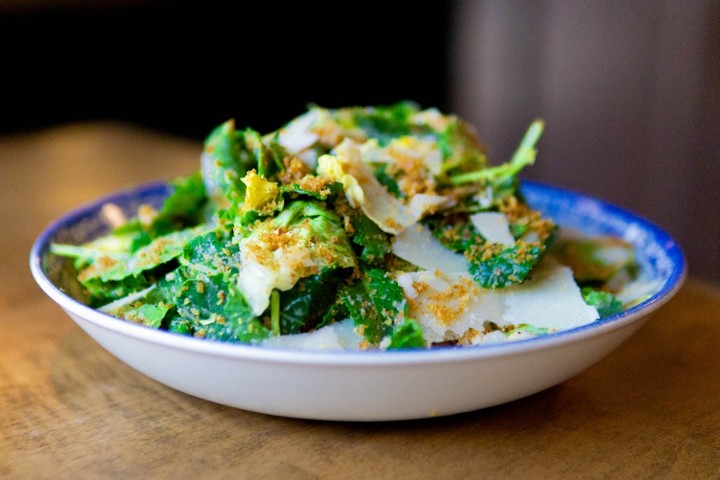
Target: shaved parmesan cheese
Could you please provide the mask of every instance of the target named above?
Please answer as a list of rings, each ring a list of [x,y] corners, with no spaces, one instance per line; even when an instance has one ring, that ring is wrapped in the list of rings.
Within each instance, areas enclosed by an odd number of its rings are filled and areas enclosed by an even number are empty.
[[[425,340],[431,343],[458,339],[471,328],[482,332],[484,322],[502,317],[503,307],[501,295],[495,290],[481,289],[468,275],[446,275],[436,271],[423,271],[421,272],[409,272],[400,274],[397,279],[409,301],[410,308],[409,315],[421,325]]]
[[[362,159],[356,142],[346,138],[335,150],[336,155],[322,155],[319,160],[318,172],[343,184],[343,188],[350,201],[352,206],[359,206],[368,217],[372,220],[384,231],[388,233],[396,234],[406,227],[415,223],[418,219],[409,208],[388,192],[382,184],[376,179],[368,165]]]
[[[427,194],[417,194],[413,196],[408,205],[411,215],[418,220],[441,209],[448,208],[454,205],[455,201],[448,197],[439,195]]]
[[[439,131],[444,131],[448,126],[450,118],[446,115],[445,115],[436,108],[429,108],[413,114],[412,119],[413,123],[420,125],[428,125]]]
[[[359,145],[361,157],[366,163],[375,164],[386,164],[393,163],[393,159],[384,148],[379,146],[377,139],[372,138]]]
[[[345,320],[324,327],[311,332],[296,334],[289,334],[270,337],[263,342],[263,346],[289,348],[307,350],[359,350],[364,338],[356,332],[352,320]]]
[[[442,153],[435,142],[410,136],[404,136],[392,140],[388,146],[382,148],[376,139],[370,139],[359,145],[361,156],[365,163],[376,163],[396,164],[407,171],[411,164],[416,164],[422,171],[428,171],[433,175],[439,175],[442,170]],[[431,176],[430,183],[435,180]]]
[[[439,270],[449,273],[468,273],[469,263],[465,256],[447,249],[432,234],[428,228],[420,224],[415,224],[405,229],[393,238],[392,245],[392,250],[395,255],[421,268],[432,271]]]
[[[503,317],[505,321],[515,324],[525,324],[557,330],[562,330],[587,324],[599,318],[597,310],[585,303],[579,288],[575,282],[570,268],[563,265],[550,257],[546,257],[542,263],[533,271],[532,278],[520,285],[505,288],[503,292],[506,309]]]
[[[312,109],[301,115],[279,130],[279,143],[288,150],[289,153],[296,155],[313,146],[318,141],[318,135],[309,130],[319,116],[316,110]]]
[[[470,220],[479,233],[489,242],[495,244],[501,244],[507,246],[514,246],[515,240],[510,230],[509,223],[506,216],[500,212],[479,212],[470,216]]]
[[[318,271],[322,266],[323,259],[316,255],[316,249],[312,248],[313,245],[305,235],[302,228],[290,227],[282,235],[285,239],[282,247],[268,245],[264,242],[262,237],[252,236],[245,239],[240,243],[241,255],[241,263],[238,275],[237,285],[247,300],[256,316],[261,315],[269,305],[271,291],[275,289],[285,291],[291,289],[300,278]]]
[[[325,154],[318,159],[318,173],[341,183],[352,207],[358,207],[386,233],[397,234],[407,227],[414,224],[426,215],[452,205],[454,200],[448,197],[430,194],[418,194],[413,196],[407,206],[394,196],[377,180],[362,154],[363,148],[350,139],[345,139],[335,150],[335,154]],[[366,154],[371,155],[378,150],[364,145]]]
[[[244,296],[255,315],[261,315],[269,305],[271,292],[276,282],[276,276],[273,271],[249,259],[243,259],[242,266],[239,272],[237,280],[237,286]]]
[[[322,175],[326,176],[342,184],[347,198],[350,204],[354,208],[361,207],[365,202],[365,194],[358,181],[352,174],[347,172],[351,169],[338,157],[328,154],[319,157],[318,162],[318,172]]]
[[[550,258],[546,258],[533,277],[522,284],[503,289],[485,290],[476,285],[467,274],[445,274],[438,271],[405,272],[397,276],[397,280],[409,301],[409,315],[418,321],[422,328],[425,339],[430,343],[463,339],[464,343],[474,344],[514,340],[533,335],[511,327],[525,325],[557,331],[588,324],[599,318],[597,310],[585,303],[569,268]],[[485,322],[489,321],[501,328],[508,328],[509,336],[497,330],[487,332]]]
[[[434,175],[440,175],[442,167],[442,154],[436,142],[415,137],[409,136],[405,136],[393,140],[387,147],[387,152],[394,162],[402,165],[407,163],[405,159],[412,159],[419,163],[431,173]]]

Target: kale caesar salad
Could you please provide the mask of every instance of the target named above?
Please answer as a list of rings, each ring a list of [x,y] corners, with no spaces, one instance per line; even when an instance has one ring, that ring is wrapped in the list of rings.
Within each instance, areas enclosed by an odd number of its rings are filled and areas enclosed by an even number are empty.
[[[86,304],[117,318],[158,329],[215,341],[301,349],[378,350],[474,345],[533,337],[585,325],[628,308],[635,300],[628,292],[638,273],[632,245],[618,238],[586,236],[563,229],[527,204],[520,187],[519,172],[535,162],[538,142],[544,127],[542,120],[532,122],[513,155],[503,163],[492,164],[472,125],[458,116],[406,102],[389,105],[328,108],[312,105],[303,113],[269,134],[237,126],[232,118],[214,128],[205,139],[197,171],[168,182],[170,192],[159,205],[143,204],[131,216],[109,203],[102,210],[111,225],[110,233],[80,245],[53,242],[49,253],[69,259]]]

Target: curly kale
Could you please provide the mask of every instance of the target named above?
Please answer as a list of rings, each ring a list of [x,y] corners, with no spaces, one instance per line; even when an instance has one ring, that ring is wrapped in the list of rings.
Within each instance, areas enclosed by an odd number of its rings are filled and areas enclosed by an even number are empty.
[[[542,259],[554,236],[557,227],[549,220],[541,218],[538,213],[520,204],[512,203],[512,208],[507,210],[510,221],[509,227],[514,239],[514,244],[508,245],[488,242],[469,219],[469,214],[456,214],[444,217],[439,216],[429,219],[427,223],[435,237],[449,249],[464,255],[470,263],[469,270],[475,281],[483,288],[494,289],[522,283],[528,276],[532,270]]]

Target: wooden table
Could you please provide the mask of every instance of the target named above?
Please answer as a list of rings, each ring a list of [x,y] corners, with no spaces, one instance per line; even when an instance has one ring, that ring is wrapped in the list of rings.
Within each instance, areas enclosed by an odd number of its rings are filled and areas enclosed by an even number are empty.
[[[30,244],[48,222],[72,208],[114,190],[150,180],[165,179],[187,174],[199,165],[200,143],[117,123],[94,123],[65,126],[29,134],[0,137],[1,219],[0,250],[3,266],[0,276],[0,479],[278,478],[286,479],[384,478],[587,479],[720,479],[720,287],[689,278],[679,295],[658,311],[637,334],[597,365],[556,387],[508,404],[456,416],[390,423],[350,423],[307,421],[274,417],[224,407],[169,389],[125,366],[89,338],[37,287],[28,270]]]

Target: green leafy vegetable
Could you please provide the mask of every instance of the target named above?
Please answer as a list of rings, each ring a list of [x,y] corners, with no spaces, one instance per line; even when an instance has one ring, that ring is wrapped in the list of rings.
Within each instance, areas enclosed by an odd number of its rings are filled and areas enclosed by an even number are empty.
[[[338,286],[348,273],[342,269],[325,268],[318,274],[302,278],[292,289],[279,293],[279,318],[280,334],[298,333],[310,331],[318,326],[323,320],[328,311],[336,303]]]
[[[372,264],[382,264],[386,256],[391,252],[391,244],[388,234],[381,230],[379,227],[360,211],[356,211],[352,213],[351,222],[354,232],[352,238],[352,242],[361,247],[361,252],[360,256],[363,261]]]
[[[470,272],[477,283],[484,288],[491,289],[501,288],[522,283],[534,268],[542,259],[548,246],[552,241],[556,228],[552,222],[540,218],[538,213],[514,203],[515,207],[507,210],[511,231],[517,237],[513,245],[509,246],[489,243],[476,229],[470,221],[467,214],[456,214],[446,217],[435,218],[428,221],[434,235],[449,249],[465,255],[470,262]],[[532,240],[525,240],[523,235],[532,231]]]
[[[599,311],[603,317],[621,311],[623,306],[612,292],[637,273],[632,247],[617,239],[556,239],[557,226],[527,204],[520,191],[519,172],[534,163],[544,121],[533,121],[509,162],[491,167],[485,149],[471,125],[460,118],[406,100],[389,105],[324,108],[314,105],[279,129],[264,134],[249,127],[238,129],[232,118],[215,127],[205,139],[197,172],[169,181],[169,194],[161,204],[141,205],[130,219],[114,205],[102,211],[112,225],[107,234],[80,245],[53,242],[49,253],[66,258],[86,302],[106,313],[153,328],[215,341],[285,346],[282,340],[314,338],[360,349],[403,349],[472,344],[491,334],[491,340],[529,335],[546,335],[554,328],[507,320],[508,295],[575,292],[562,302],[579,301],[578,315],[591,322]],[[549,268],[537,268],[549,254],[558,259]],[[584,287],[581,295],[567,285]]]
[[[401,288],[385,271],[378,269],[371,269],[360,274],[360,279],[340,290],[340,297],[350,316],[369,343],[377,346],[384,336],[392,335],[398,325],[402,325],[407,315],[408,305]]]
[[[213,340],[255,343],[267,337],[269,332],[259,319],[254,316],[246,300],[235,284],[228,282],[225,274],[201,275],[184,275],[179,271],[168,283],[162,286],[166,297],[175,302],[176,315],[184,321],[193,335]]]
[[[474,278],[482,287],[490,289],[501,288],[522,283],[536,264],[540,261],[543,251],[542,246],[534,245],[521,244],[506,248],[499,248],[491,247],[489,257],[484,260],[485,253],[470,253],[470,272]]]
[[[598,310],[598,314],[602,317],[606,317],[621,312],[623,309],[623,304],[610,292],[598,290],[590,287],[583,287],[581,291],[583,297],[587,304],[593,306]]]
[[[405,322],[398,326],[391,336],[388,349],[397,349],[420,348],[426,347],[426,342],[421,328],[417,322],[411,319],[406,319]]]
[[[537,152],[535,146],[541,135],[544,128],[544,122],[540,120],[536,120],[531,124],[526,133],[519,146],[508,163],[494,167],[484,168],[468,173],[456,175],[451,177],[451,182],[456,185],[471,182],[485,181],[496,182],[502,182],[517,175],[523,168],[534,163],[536,158]]]
[[[172,191],[163,204],[158,214],[147,228],[150,238],[155,238],[177,230],[196,225],[203,220],[203,209],[207,201],[204,184],[200,172],[195,172],[188,176],[177,178],[170,182]]]
[[[387,106],[380,106],[372,108],[356,108],[351,110],[351,115],[353,123],[363,130],[368,138],[377,138],[381,145],[386,145],[393,139],[410,133],[412,126],[410,123],[411,115],[419,110],[413,102],[400,102],[395,104]]]
[[[255,166],[247,154],[242,135],[237,132],[234,120],[228,120],[214,129],[206,139],[202,158],[201,171],[207,194],[214,203],[220,208],[224,208],[242,201],[245,193],[245,186],[241,180],[247,171]]]

